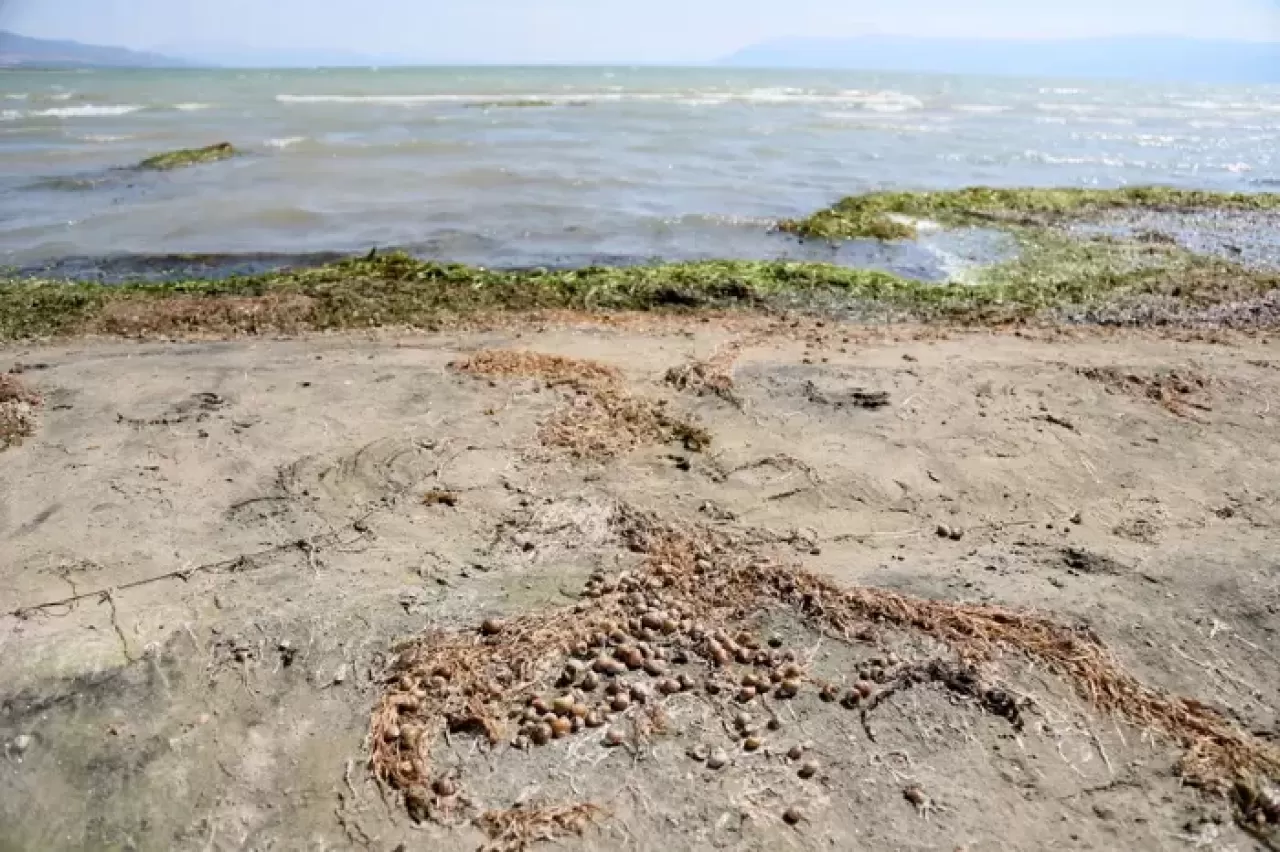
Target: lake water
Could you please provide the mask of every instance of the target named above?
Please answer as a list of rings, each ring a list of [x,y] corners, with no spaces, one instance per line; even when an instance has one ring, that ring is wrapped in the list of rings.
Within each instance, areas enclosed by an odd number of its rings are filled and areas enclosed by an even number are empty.
[[[723,257],[805,257],[867,264],[934,276],[989,249],[982,234],[936,235],[915,246],[807,246],[768,230],[776,218],[805,214],[846,194],[885,188],[948,188],[974,184],[1096,186],[1157,183],[1237,191],[1280,190],[1280,87],[1227,87],[800,71],[617,68],[443,69],[0,72],[0,265],[29,266],[71,258],[82,268],[104,267],[100,259],[186,253],[221,254],[215,266],[245,268],[308,254],[401,246],[428,257],[501,267]],[[233,160],[170,173],[143,173],[121,169],[160,151],[229,140],[248,154]]]

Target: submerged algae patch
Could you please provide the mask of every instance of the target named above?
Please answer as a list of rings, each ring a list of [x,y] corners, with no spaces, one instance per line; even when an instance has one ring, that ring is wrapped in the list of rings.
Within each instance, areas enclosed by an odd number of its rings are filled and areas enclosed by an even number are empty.
[[[888,240],[915,238],[918,227],[903,217],[931,220],[954,226],[990,223],[1046,224],[1065,219],[1123,210],[1182,212],[1217,209],[1249,211],[1280,210],[1280,193],[1228,193],[1149,186],[1111,189],[1058,188],[1054,189],[1020,188],[1003,189],[980,187],[934,192],[881,192],[846,197],[830,207],[804,218],[784,220],[778,224],[779,230],[803,237],[830,239],[871,238]]]
[[[235,156],[240,153],[231,143],[223,142],[201,148],[179,149],[150,157],[137,164],[136,168],[140,170],[154,170],[165,171],[200,164],[214,162]]]

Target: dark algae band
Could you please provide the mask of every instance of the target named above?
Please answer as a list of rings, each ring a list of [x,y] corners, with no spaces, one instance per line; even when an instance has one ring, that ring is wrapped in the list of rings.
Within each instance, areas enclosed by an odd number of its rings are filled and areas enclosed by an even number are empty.
[[[795,308],[833,311],[848,316],[885,315],[921,320],[985,323],[1027,320],[1057,311],[1087,315],[1103,307],[1155,300],[1193,310],[1258,298],[1280,289],[1280,269],[1246,267],[1232,261],[1193,253],[1169,240],[1072,235],[1058,225],[1112,210],[1189,211],[1219,209],[1253,213],[1280,209],[1280,195],[1223,194],[1156,188],[1109,190],[997,190],[979,188],[937,193],[883,193],[849,198],[813,217],[834,229],[835,215],[861,224],[837,229],[846,237],[876,229],[889,213],[929,218],[950,226],[993,225],[1014,235],[1020,248],[1015,259],[978,269],[963,283],[924,282],[885,272],[813,262],[728,260],[562,269],[500,270],[422,260],[400,252],[346,259],[315,266],[224,278],[156,282],[136,279],[110,284],[12,276],[0,279],[0,339],[15,339],[92,333],[141,335],[297,332],[387,326],[431,327],[452,318],[493,313],[549,310],[670,311]],[[782,223],[785,231],[812,232],[798,223]]]
[[[200,164],[215,162],[236,156],[240,153],[231,143],[224,142],[200,148],[180,149],[164,153],[147,158],[138,163],[136,168],[140,170],[159,171],[167,171]]]

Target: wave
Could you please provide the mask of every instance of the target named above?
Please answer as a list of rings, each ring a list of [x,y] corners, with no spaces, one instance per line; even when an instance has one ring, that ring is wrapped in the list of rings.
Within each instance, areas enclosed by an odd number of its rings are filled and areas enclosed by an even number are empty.
[[[24,101],[29,98],[29,93],[8,93],[4,96],[6,100],[17,100]]]
[[[923,109],[925,105],[919,98],[900,92],[851,90],[827,92],[788,88],[759,88],[740,92],[714,91],[542,93],[504,93],[500,96],[479,94],[361,95],[327,94],[314,95],[276,94],[277,103],[297,105],[320,105],[327,104],[407,107],[433,105],[461,105],[480,106],[498,103],[523,103],[552,106],[578,106],[596,103],[671,103],[688,106],[717,106],[729,104],[772,105],[813,104],[843,105],[877,112],[896,112]]]
[[[1084,89],[1076,88],[1039,88],[1039,94],[1071,95],[1077,95],[1086,93]]]
[[[23,112],[16,110],[5,110],[0,112],[0,121],[12,121],[17,120],[23,117]]]
[[[952,110],[959,112],[978,114],[996,114],[1010,111],[1014,107],[1002,105],[970,104],[959,104],[951,107]]]
[[[307,137],[299,136],[290,137],[274,138],[266,140],[264,144],[268,147],[279,149],[284,149],[300,143],[306,141]]]
[[[105,144],[127,140],[135,138],[131,135],[89,134],[76,137],[81,141],[101,144]]]
[[[1064,113],[1078,115],[1093,115],[1103,110],[1099,105],[1081,104],[1068,104],[1038,103],[1034,106],[1041,111],[1055,113]]]
[[[1123,167],[1146,168],[1151,165],[1145,161],[1128,160],[1120,157],[1098,156],[1062,156],[1034,150],[1027,150],[1021,155],[1021,159],[1037,162],[1049,165],[1097,165],[1115,168]]]
[[[949,132],[950,126],[945,120],[932,123],[903,121],[901,116],[890,113],[881,113],[856,110],[846,110],[842,111],[825,111],[819,114],[822,119],[837,122],[842,126],[877,131],[915,133],[930,133]]]
[[[191,103],[179,103],[174,105],[174,108],[180,111],[198,111],[211,108],[211,104],[190,102]]]
[[[50,109],[31,112],[29,116],[38,117],[73,118],[78,117],[103,117],[120,116],[132,113],[142,109],[142,106],[130,105],[110,105],[106,106],[90,105]]]

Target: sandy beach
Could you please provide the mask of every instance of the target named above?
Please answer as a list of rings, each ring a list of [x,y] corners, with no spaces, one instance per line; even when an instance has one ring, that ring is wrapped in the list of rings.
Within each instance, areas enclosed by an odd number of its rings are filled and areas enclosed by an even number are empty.
[[[1280,343],[1262,333],[1084,329],[960,330],[937,326],[861,326],[814,318],[563,317],[468,331],[375,332],[183,342],[89,340],[6,344],[0,366],[40,398],[31,434],[0,457],[0,848],[167,849],[516,848],[544,836],[571,848],[1255,849],[1268,829],[1280,699],[1278,526]],[[469,673],[413,669],[448,648],[478,656],[490,682],[439,730],[428,710],[457,699]],[[698,589],[755,570],[783,589],[770,604],[716,608]],[[624,638],[579,653],[573,631],[637,596],[644,613],[618,623]],[[1108,698],[1051,648],[1025,644],[1033,629],[1075,644],[1099,664],[1092,682],[1131,690]],[[644,654],[610,693],[591,687],[593,660]],[[558,632],[566,646],[523,669],[513,637]],[[544,746],[530,699],[573,701]],[[1013,624],[981,648],[964,625]],[[1032,614],[1059,628],[1006,620],[1000,612]],[[721,645],[748,662],[716,665]]]

